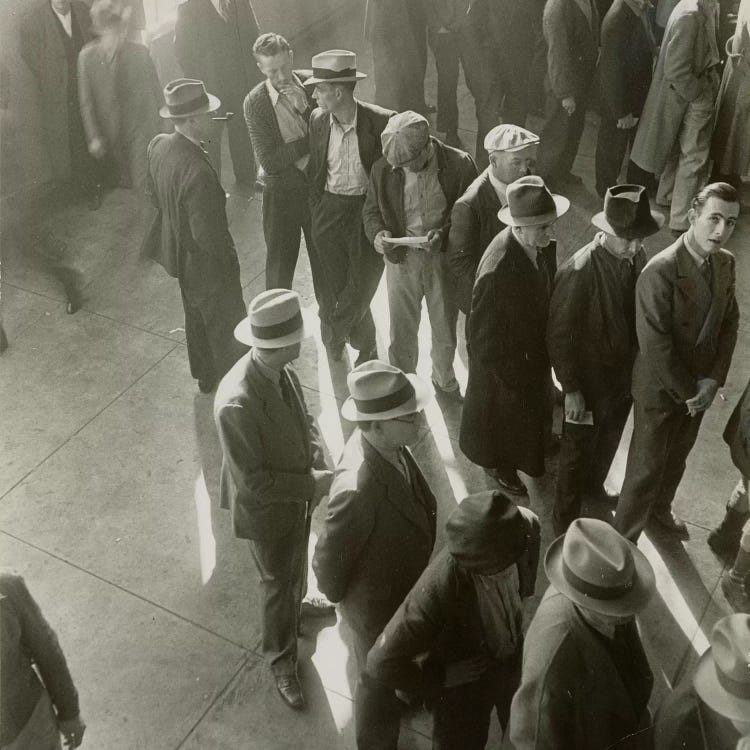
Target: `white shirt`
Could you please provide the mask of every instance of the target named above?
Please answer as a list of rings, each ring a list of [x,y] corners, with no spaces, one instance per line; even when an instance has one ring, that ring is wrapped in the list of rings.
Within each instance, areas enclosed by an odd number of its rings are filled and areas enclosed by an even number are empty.
[[[50,6],[52,10],[60,21],[65,31],[69,37],[72,37],[72,11],[69,9],[67,14],[64,15],[57,12],[57,11],[51,4]]]
[[[368,184],[368,176],[363,166],[360,158],[356,128],[357,124],[357,116],[356,111],[353,122],[344,128],[331,113],[330,120],[330,134],[327,155],[327,169],[326,192],[343,195],[366,195]]]
[[[699,270],[702,271],[706,261],[709,256],[705,257],[699,254],[699,252],[694,249],[689,242],[687,235],[685,235],[684,244],[689,253]]]
[[[490,182],[496,193],[500,201],[501,207],[505,207],[507,204],[507,184],[499,180],[495,177],[489,168],[488,173]]]

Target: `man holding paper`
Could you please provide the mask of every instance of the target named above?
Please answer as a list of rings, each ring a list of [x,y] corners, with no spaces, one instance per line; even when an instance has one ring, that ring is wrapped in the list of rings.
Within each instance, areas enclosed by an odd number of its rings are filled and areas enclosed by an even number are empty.
[[[647,260],[641,240],[657,232],[665,219],[651,210],[645,188],[638,185],[616,185],[606,191],[603,210],[592,218],[592,224],[601,230],[592,241],[575,253],[557,272],[548,318],[547,344],[551,362],[565,395],[565,418],[559,461],[553,523],[556,535],[564,534],[572,521],[580,515],[582,496],[586,492],[596,499],[605,499],[604,484],[631,407],[631,374],[637,348],[635,325],[635,282]]]

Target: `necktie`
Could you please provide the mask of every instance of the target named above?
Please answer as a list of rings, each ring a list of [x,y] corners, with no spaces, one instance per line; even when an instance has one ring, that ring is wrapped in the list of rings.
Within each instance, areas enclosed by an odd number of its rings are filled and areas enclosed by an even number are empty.
[[[712,289],[712,271],[711,258],[707,257],[704,261],[701,267],[701,272],[709,288]]]
[[[282,397],[285,403],[293,413],[295,410],[295,399],[293,391],[293,388],[285,371],[282,370],[279,381]]]
[[[547,295],[549,297],[551,294],[552,281],[549,274],[546,259],[541,250],[537,250],[536,260],[538,272]]]

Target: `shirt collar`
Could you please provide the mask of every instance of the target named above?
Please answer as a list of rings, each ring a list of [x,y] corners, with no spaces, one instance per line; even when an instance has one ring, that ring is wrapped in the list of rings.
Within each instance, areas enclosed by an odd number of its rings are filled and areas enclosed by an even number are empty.
[[[636,16],[640,16],[644,14],[647,9],[648,11],[648,6],[642,10],[636,0],[624,0],[625,4],[629,6]]]
[[[708,256],[704,257],[690,244],[688,233],[685,233],[683,236],[684,245],[698,268],[701,269]]]
[[[281,372],[270,367],[265,363],[261,359],[257,354],[256,350],[253,348],[252,358],[260,374],[266,379],[271,382],[271,384],[278,388],[280,385]]]
[[[330,123],[331,128],[336,127],[340,130],[345,134],[351,130],[355,130],[356,132],[358,113],[358,108],[355,108],[355,115],[353,120],[351,124],[345,129],[344,128],[335,117],[332,112],[329,117]]]
[[[507,184],[497,179],[492,172],[491,168],[488,167],[488,174],[490,182],[500,200],[501,207],[507,206]]]
[[[59,13],[50,2],[50,7],[55,14],[61,21],[71,19],[72,17],[72,5],[66,14]]]

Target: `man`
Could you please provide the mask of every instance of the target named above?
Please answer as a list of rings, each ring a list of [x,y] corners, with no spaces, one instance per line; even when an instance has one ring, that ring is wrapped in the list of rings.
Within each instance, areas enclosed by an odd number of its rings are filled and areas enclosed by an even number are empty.
[[[460,448],[471,461],[481,466],[508,493],[522,495],[527,490],[516,472],[521,471],[535,478],[544,475],[545,424],[548,420],[551,385],[549,363],[545,339],[548,308],[556,265],[556,244],[551,235],[553,225],[569,208],[569,201],[561,196],[551,194],[540,177],[534,175],[517,179],[507,189],[508,204],[497,215],[508,226],[489,244],[478,267],[473,293],[467,345],[469,353],[469,376],[459,438]]]
[[[739,314],[735,294],[735,258],[721,246],[732,234],[739,212],[738,195],[727,183],[712,183],[697,194],[688,215],[690,229],[670,246],[656,255],[645,267],[636,286],[636,326],[639,349],[633,370],[634,426],[622,489],[614,525],[626,538],[636,541],[650,516],[666,531],[687,536],[687,527],[670,509],[705,412],[711,405],[719,387],[724,384],[737,337]]]
[[[329,318],[330,330],[323,329],[324,341],[334,361],[341,360],[347,340],[359,353],[356,363],[360,364],[376,356],[375,328],[370,309],[370,304],[382,275],[383,261],[367,239],[362,221],[362,211],[372,166],[382,155],[381,134],[392,112],[354,99],[356,82],[367,76],[356,69],[356,54],[343,50],[332,50],[313,56],[313,76],[305,81],[305,86],[315,86],[314,95],[318,105],[310,117],[310,160],[308,168],[313,237],[332,299],[332,309]]]
[[[148,147],[149,191],[152,201],[158,210],[144,243],[143,253],[161,264],[169,274],[179,280],[185,314],[185,333],[191,372],[203,393],[209,393],[220,379],[246,350],[233,337],[234,326],[245,316],[238,259],[227,221],[225,192],[202,144],[213,128],[212,113],[219,109],[221,101],[207,92],[201,80],[177,79],[167,84],[164,90],[166,104],[160,111],[162,117],[173,120],[175,133],[157,135]]]
[[[296,710],[304,707],[304,698],[297,674],[297,633],[307,585],[307,555],[311,514],[330,487],[332,472],[327,470],[318,432],[306,406],[300,382],[289,364],[299,356],[302,339],[311,334],[310,316],[301,312],[298,293],[277,288],[259,294],[248,307],[248,317],[239,323],[234,334],[244,344],[254,347],[223,377],[216,394],[214,414],[223,453],[220,488],[222,507],[231,507],[234,535],[248,540],[262,584],[262,650],[274,676],[278,692],[285,703]],[[330,604],[314,599],[304,601],[305,609],[318,615],[332,610]]]
[[[185,77],[203,80],[208,90],[214,92],[222,102],[221,114],[226,120],[229,147],[235,180],[238,184],[252,188],[257,178],[252,146],[241,113],[245,96],[261,78],[253,59],[253,45],[260,32],[250,0],[187,0],[178,6],[174,33],[175,55]],[[217,173],[221,178],[221,142],[223,123],[217,120],[206,136],[210,156]],[[234,113],[235,117],[228,117],[229,112]]]
[[[606,498],[603,485],[615,454],[631,407],[631,374],[637,348],[635,325],[635,282],[646,262],[642,240],[658,231],[664,219],[659,213],[651,212],[645,187],[636,185],[617,185],[607,190],[603,210],[590,220],[600,231],[594,239],[574,254],[557,272],[549,313],[547,343],[550,359],[565,398],[563,434],[559,460],[553,523],[556,535],[563,534],[572,520],[580,515],[582,495],[586,490],[596,499]]]
[[[452,211],[447,250],[447,264],[456,282],[458,307],[467,317],[470,311],[472,290],[479,261],[490,242],[505,226],[498,217],[498,211],[507,205],[506,187],[516,179],[535,173],[539,137],[522,127],[505,123],[492,129],[484,140],[483,146],[489,157],[489,165],[467,189],[465,193],[456,201]]]
[[[370,652],[358,693],[356,717],[358,738],[372,737],[372,743],[360,743],[360,747],[396,748],[400,714],[393,690],[398,689],[430,697],[433,717],[433,747],[484,750],[493,707],[503,728],[507,727],[512,697],[519,684],[523,643],[523,599],[533,595],[539,555],[540,529],[538,518],[529,509],[519,507],[501,493],[487,491],[465,497],[446,523],[446,545],[429,565],[392,618]]]
[[[545,119],[541,134],[538,164],[538,173],[555,185],[581,183],[581,178],[571,173],[585,123],[585,114],[594,79],[598,51],[599,19],[596,3],[591,0],[548,0],[544,8],[543,31],[547,49],[547,65]]]
[[[407,446],[415,442],[419,435],[419,414],[430,399],[428,386],[416,377],[374,359],[352,370],[346,380],[351,394],[340,411],[344,418],[357,424],[360,429],[351,436],[337,467],[329,499],[326,518],[315,549],[313,565],[320,589],[331,601],[340,603],[341,614],[352,631],[354,653],[358,673],[364,669],[368,651],[429,562],[435,539],[436,500]]]
[[[546,553],[544,565],[550,584],[529,627],[524,644],[521,684],[511,704],[510,742],[514,750],[549,748],[575,748],[579,750],[647,747],[647,735],[650,719],[647,706],[654,680],[636,627],[635,616],[644,609],[656,589],[653,569],[644,554],[603,521],[586,518],[574,520],[565,535],[556,539]]]
[[[390,313],[390,340],[389,357],[391,364],[406,372],[416,373],[418,357],[418,333],[421,317],[422,299],[426,299],[432,336],[432,381],[437,393],[451,400],[462,400],[452,364],[455,356],[457,311],[452,284],[447,277],[445,253],[453,204],[463,193],[476,175],[476,169],[468,154],[444,144],[429,135],[429,122],[422,115],[407,111],[395,115],[389,120],[382,133],[383,157],[373,166],[363,213],[365,232],[377,251],[385,257],[387,287]],[[399,245],[392,242],[392,238],[427,238],[416,245]]]
[[[666,207],[671,205],[669,225],[675,235],[687,231],[689,224],[688,215],[693,197],[706,179],[719,83],[718,65],[720,61],[716,32],[718,4],[715,0],[681,0],[674,9],[669,19],[652,81],[632,148],[631,159],[639,167],[660,177],[656,203]]]
[[[649,14],[651,0],[615,0],[603,20],[601,30],[601,50],[598,67],[600,118],[596,152],[596,191],[603,198],[609,187],[617,183],[625,153],[633,138],[648,93],[656,49],[654,35]]]

